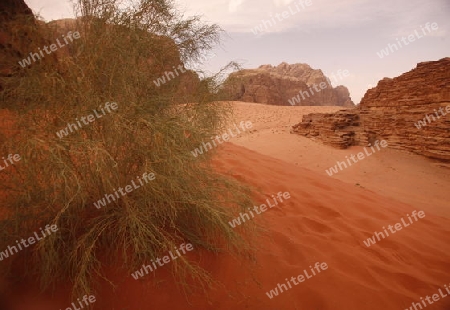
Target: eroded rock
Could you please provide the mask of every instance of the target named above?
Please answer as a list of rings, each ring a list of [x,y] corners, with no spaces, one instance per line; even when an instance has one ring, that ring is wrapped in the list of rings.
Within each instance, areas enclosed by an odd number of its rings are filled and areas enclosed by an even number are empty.
[[[450,57],[439,60],[420,63],[412,70],[392,79],[386,78],[380,81],[376,87],[368,90],[361,101],[360,106],[354,109],[341,111],[333,114],[310,114],[304,116],[302,122],[294,126],[292,132],[309,137],[313,136],[318,138],[327,144],[337,147],[345,148],[351,145],[366,145],[380,139],[386,140],[391,148],[406,150],[435,159],[450,161]]]
[[[353,107],[354,105],[349,95],[348,89],[344,86],[340,86],[333,88],[326,77],[321,70],[312,69],[308,64],[288,64],[284,62],[277,66],[263,65],[256,69],[251,69],[241,70],[230,75],[224,84],[224,91],[230,100],[261,103],[276,105],[326,106],[334,106]]]

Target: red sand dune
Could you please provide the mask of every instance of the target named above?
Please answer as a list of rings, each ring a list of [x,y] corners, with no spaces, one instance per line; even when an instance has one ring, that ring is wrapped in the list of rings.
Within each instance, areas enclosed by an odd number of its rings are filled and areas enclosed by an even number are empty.
[[[261,203],[273,193],[289,191],[292,197],[285,202],[253,218],[267,230],[254,244],[260,247],[256,255],[256,262],[235,259],[227,254],[210,254],[196,248],[189,257],[211,272],[214,279],[222,283],[223,287],[208,292],[209,297],[198,293],[187,297],[177,289],[170,275],[170,268],[161,267],[156,272],[158,287],[153,286],[153,275],[148,275],[138,282],[118,268],[109,268],[108,275],[118,285],[115,291],[107,284],[102,285],[97,293],[96,309],[227,309],[256,309],[260,310],[307,309],[375,309],[407,309],[422,297],[437,293],[438,289],[450,284],[450,220],[427,213],[424,218],[368,248],[362,242],[384,226],[395,224],[415,209],[411,206],[379,195],[371,191],[356,187],[283,161],[262,155],[233,144],[227,143],[220,147],[219,155],[215,162],[219,170],[255,187],[262,191],[263,197],[254,197]],[[72,303],[65,288],[58,289],[57,296],[39,293],[31,282],[13,288],[10,310],[66,309]],[[328,269],[272,299],[265,294],[287,278],[296,277],[316,262],[327,262]],[[450,295],[430,306],[425,309],[450,309]]]

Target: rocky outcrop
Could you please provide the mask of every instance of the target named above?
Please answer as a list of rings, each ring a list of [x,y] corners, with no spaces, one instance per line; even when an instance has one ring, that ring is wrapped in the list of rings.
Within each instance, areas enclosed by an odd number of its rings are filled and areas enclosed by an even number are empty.
[[[2,0],[0,3],[0,16],[2,21],[8,21],[13,19],[17,16],[20,15],[24,15],[33,16],[31,10],[26,4],[23,0]]]
[[[294,126],[292,132],[309,137],[317,137],[327,144],[343,148],[353,145],[364,145],[383,139],[387,141],[390,148],[406,150],[432,158],[441,160],[450,161],[450,58],[445,58],[438,61],[434,61],[419,63],[416,68],[393,79],[386,78],[380,81],[376,87],[367,91],[358,108],[338,112],[334,114],[312,114],[304,116],[302,122]]]
[[[8,0],[0,2],[0,92],[7,87],[10,77],[21,77],[27,70],[19,65],[20,61],[30,56],[29,52],[35,52],[59,40],[70,31],[77,31],[83,36],[82,20],[68,19],[58,20],[47,23],[36,20],[32,12],[23,0]],[[142,62],[151,65],[152,76],[149,76],[149,87],[155,87],[152,81],[160,77],[175,75],[174,69],[180,65],[184,68],[178,47],[171,38],[142,31],[138,34],[150,42],[148,50],[142,54]],[[196,72],[185,69],[185,73],[177,75],[170,82],[166,81],[161,87],[169,87],[174,90],[174,98],[184,99],[196,91],[200,84],[200,80]],[[38,62],[32,62],[27,68],[43,62],[49,63],[56,68],[58,72],[64,75],[64,66],[57,65],[77,54],[75,44],[68,44],[49,54],[45,54]],[[119,26],[112,26],[108,29],[120,30]],[[128,33],[130,29],[125,29]]]
[[[305,115],[302,120],[303,121],[293,127],[293,131],[310,138],[315,138],[319,139],[325,143],[334,147],[344,149],[351,145],[356,145],[360,143],[357,139],[361,136],[356,134],[360,128],[360,117],[355,108],[351,110],[342,110],[335,113],[316,113]]]
[[[32,11],[23,0],[2,0],[0,3],[0,91],[3,90],[6,80],[21,69],[17,61],[21,60],[28,51],[28,47],[43,40],[43,38],[35,35],[37,31],[38,27]]]
[[[226,95],[227,99],[241,101],[261,103],[276,105],[330,106],[334,106],[353,107],[354,105],[350,98],[348,89],[344,86],[332,87],[327,78],[320,70],[312,69],[308,64],[296,64],[290,65],[286,63],[282,63],[276,67],[269,65],[263,65],[256,69],[249,69],[243,70],[230,74],[224,84],[223,91]]]

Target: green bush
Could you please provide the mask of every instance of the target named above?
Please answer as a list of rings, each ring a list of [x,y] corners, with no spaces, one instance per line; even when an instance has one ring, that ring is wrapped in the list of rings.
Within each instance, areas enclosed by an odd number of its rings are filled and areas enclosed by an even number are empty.
[[[80,32],[81,37],[59,52],[57,63],[50,56],[18,71],[5,82],[5,89],[1,94],[0,107],[13,111],[17,117],[15,124],[20,131],[14,138],[2,137],[1,155],[19,153],[23,160],[1,173],[8,179],[0,184],[0,193],[6,193],[4,216],[0,223],[0,251],[48,224],[56,224],[60,230],[22,252],[0,262],[0,268],[4,274],[10,274],[13,262],[19,259],[27,273],[39,277],[43,290],[62,281],[72,281],[74,296],[81,296],[95,289],[94,282],[102,277],[101,263],[123,263],[126,270],[131,272],[184,242],[192,243],[195,249],[203,248],[214,252],[227,251],[240,255],[251,250],[250,243],[228,225],[228,221],[252,204],[247,188],[216,173],[210,163],[214,150],[195,158],[191,153],[203,141],[209,141],[213,135],[221,133],[231,112],[230,104],[215,101],[214,89],[217,85],[213,77],[200,82],[192,92],[180,99],[177,78],[157,88],[152,81],[181,62],[194,61],[219,40],[220,28],[202,24],[198,17],[184,19],[167,0],[143,0],[126,8],[118,5],[119,1],[80,0],[78,10],[81,14],[73,29],[57,29],[58,34],[71,30]],[[205,270],[183,258],[170,263],[178,283],[184,289],[187,278],[197,279],[203,288],[212,283]],[[157,179],[100,209],[95,208],[93,203],[146,172],[154,172]],[[107,102],[117,102],[118,109],[60,139],[56,133],[77,119],[90,113]],[[39,32],[52,44],[56,35],[54,27],[42,26]],[[251,222],[241,227],[248,233],[253,231]],[[42,46],[29,44],[29,53]]]

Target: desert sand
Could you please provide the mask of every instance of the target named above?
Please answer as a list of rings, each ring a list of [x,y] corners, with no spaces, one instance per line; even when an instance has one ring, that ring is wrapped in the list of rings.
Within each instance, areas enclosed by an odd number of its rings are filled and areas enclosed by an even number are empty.
[[[411,303],[436,293],[446,285],[450,287],[450,233],[449,204],[446,199],[450,183],[450,169],[422,157],[389,149],[385,149],[331,177],[324,171],[347,155],[358,152],[360,147],[337,150],[306,138],[290,134],[290,126],[300,121],[303,113],[337,111],[337,107],[283,107],[246,103],[234,103],[236,108],[235,122],[252,121],[252,131],[219,146],[214,163],[218,170],[255,188],[255,201],[261,203],[278,191],[290,193],[291,198],[252,219],[265,230],[253,243],[258,249],[254,260],[235,259],[225,252],[214,255],[198,248],[187,256],[210,272],[213,278],[220,283],[215,289],[202,293],[185,295],[176,287],[169,268],[159,268],[155,275],[158,284],[154,286],[153,275],[149,275],[137,281],[116,266],[104,267],[110,279],[118,285],[115,290],[103,280],[97,294],[96,309],[261,309],[265,310],[304,309],[374,309],[409,309]],[[65,309],[71,302],[67,287],[58,288],[56,295],[40,294],[32,280],[27,284],[10,285],[11,310]],[[317,262],[327,264],[328,269],[271,299],[265,294],[287,278],[296,277]],[[424,211],[425,217],[368,247],[362,242],[386,226],[397,223],[415,210]],[[450,295],[431,305],[426,309],[450,309]]]
[[[419,209],[427,210],[441,216],[450,217],[449,191],[450,187],[450,165],[441,163],[407,152],[386,148],[330,177],[352,185],[361,187],[379,194],[408,204]],[[303,115],[311,113],[330,113],[343,109],[339,107],[271,106],[254,103],[234,102],[235,112],[234,121],[249,120],[254,124],[251,134],[243,134],[231,142],[255,151],[316,172],[327,177],[326,169],[336,165],[336,161],[345,161],[345,157],[362,151],[363,147],[354,147],[344,150],[339,150],[299,135],[290,134],[291,126],[300,122]]]

